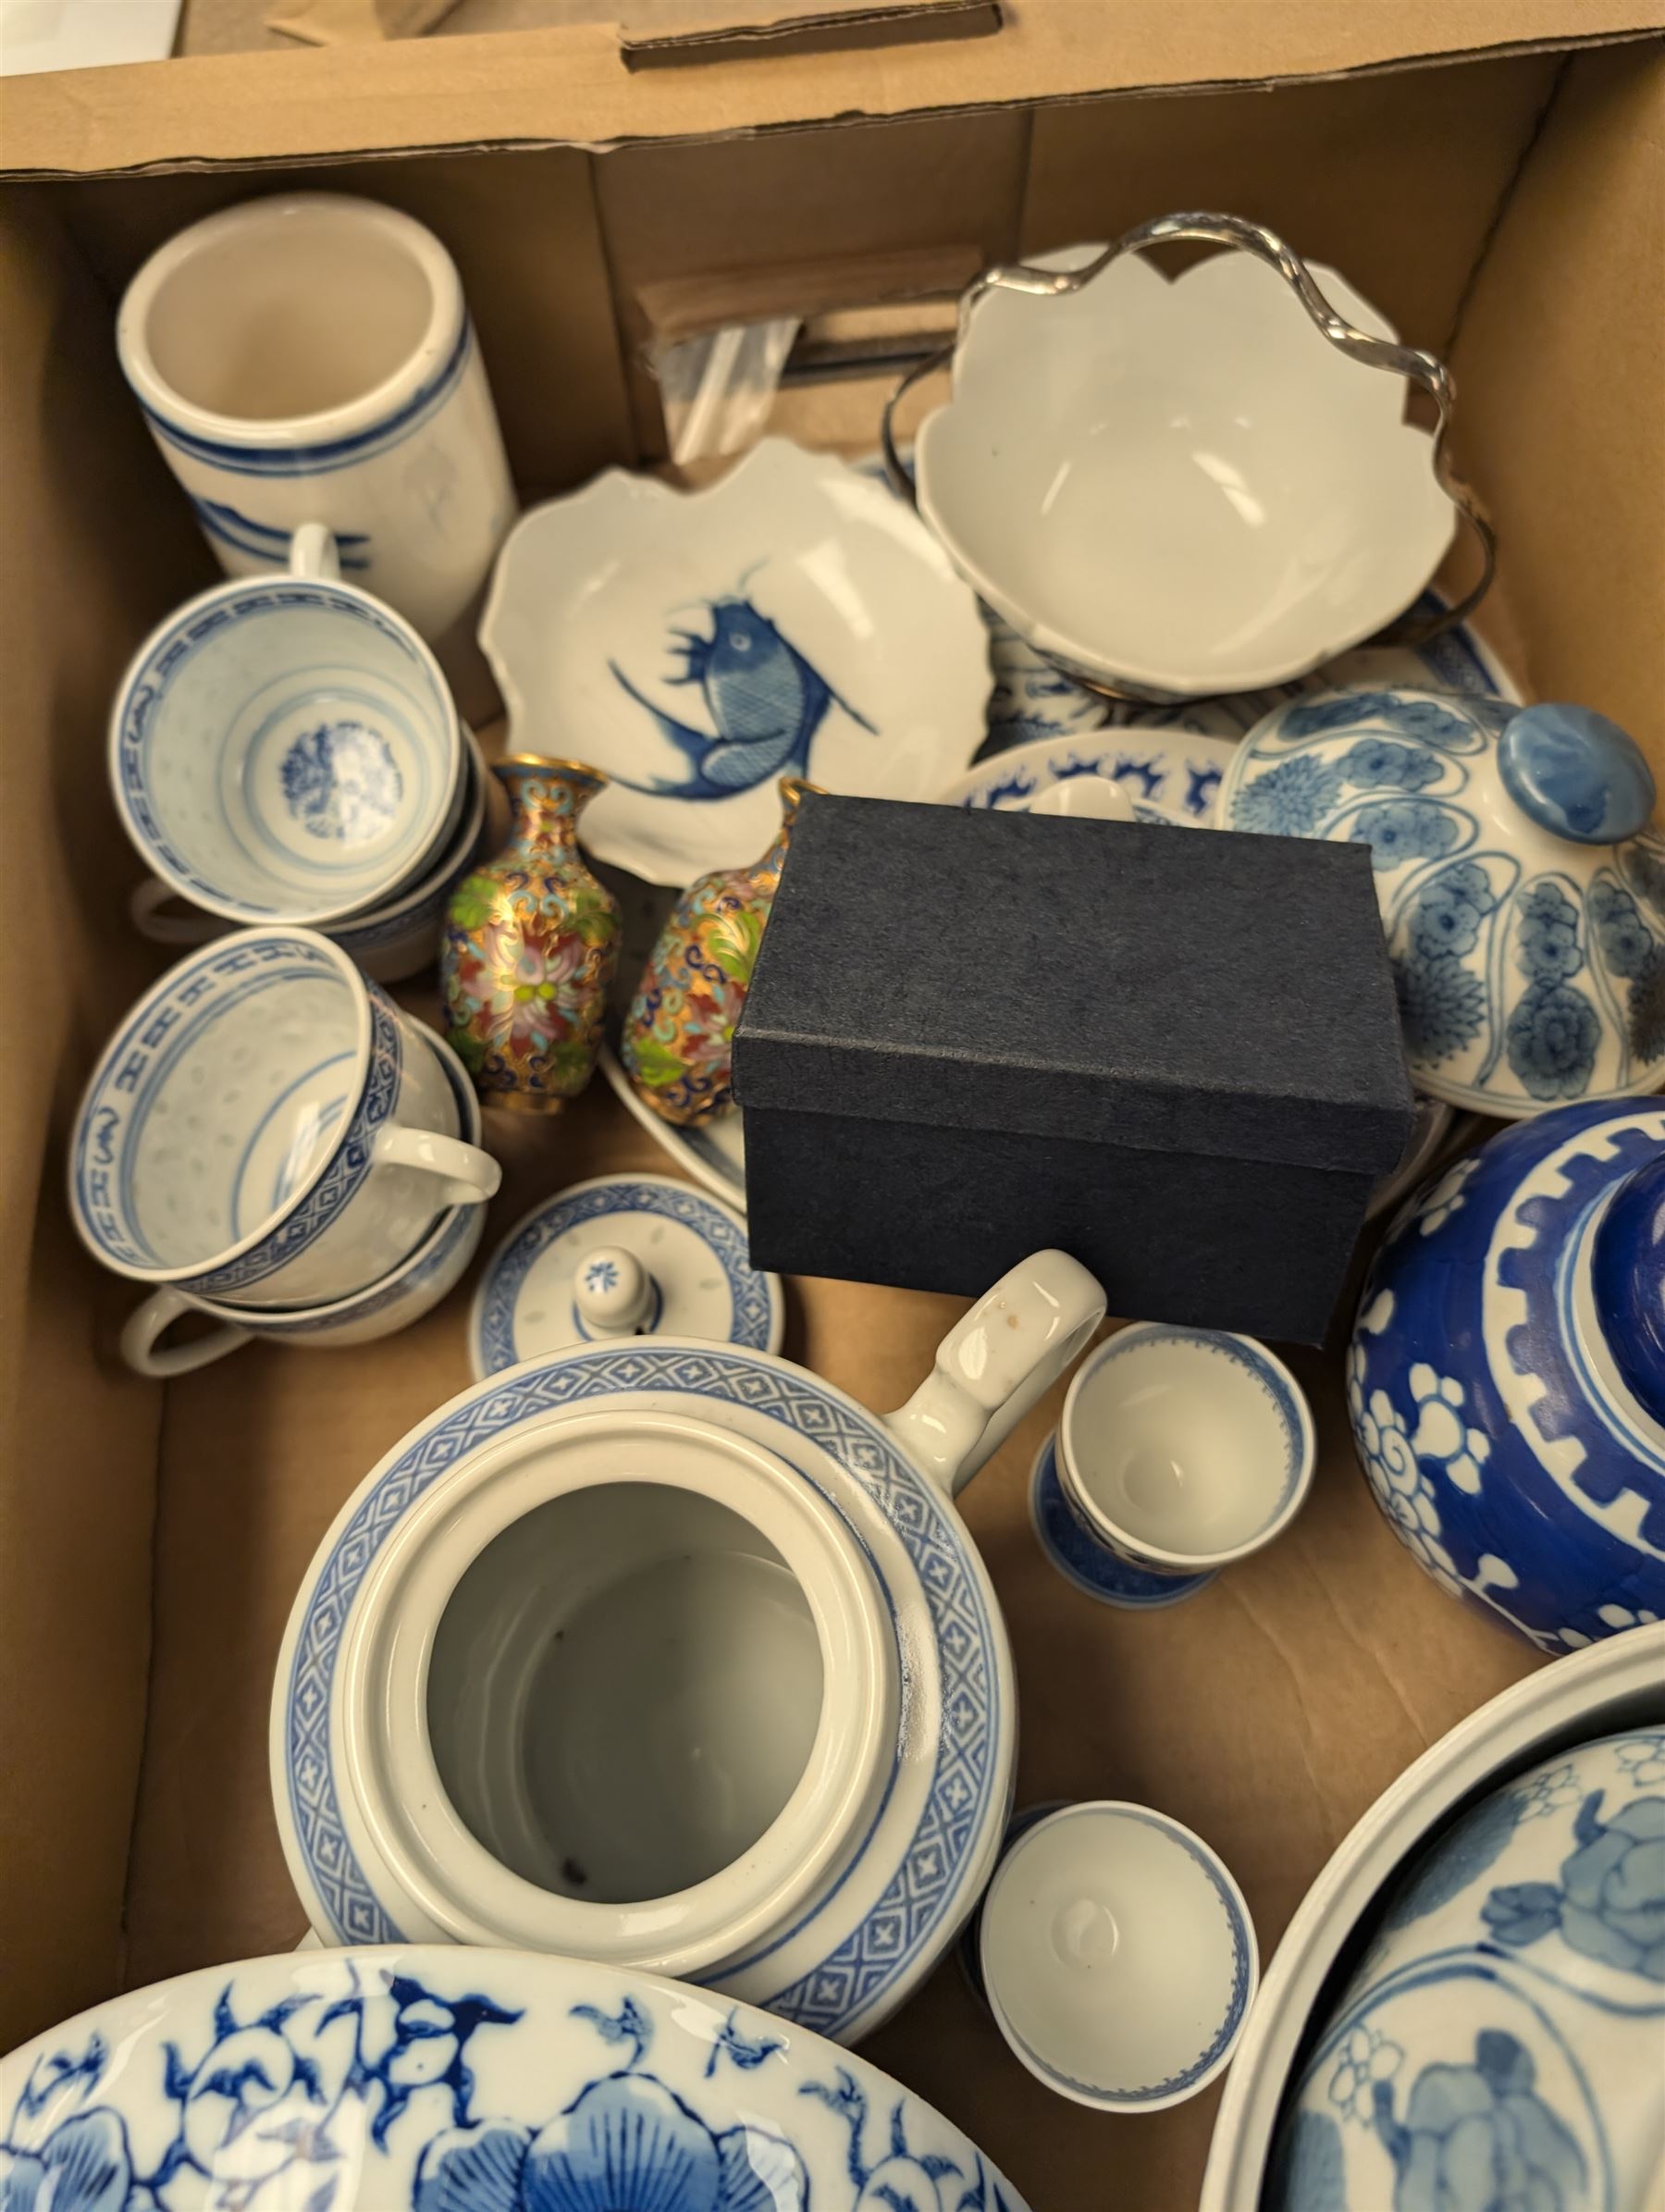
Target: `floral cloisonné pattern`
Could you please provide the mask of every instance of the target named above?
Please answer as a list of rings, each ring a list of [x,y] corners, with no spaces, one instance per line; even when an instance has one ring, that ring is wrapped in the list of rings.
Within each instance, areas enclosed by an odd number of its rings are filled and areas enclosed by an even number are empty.
[[[704,1125],[733,1109],[732,1038],[742,1009],[799,808],[814,786],[793,777],[780,781],[783,814],[776,839],[759,862],[744,869],[717,871],[699,878],[678,901],[649,958],[623,1023],[619,1056],[635,1093],[663,1119],[680,1127]]]
[[[583,1089],[593,1071],[620,938],[618,904],[586,867],[577,844],[577,815],[606,780],[587,768],[527,757],[505,762],[497,771],[516,806],[510,841],[494,861],[466,876],[450,898],[440,955],[447,1036],[487,1101],[524,1110],[555,1111]]]
[[[165,2015],[130,1999],[18,2053],[0,2068],[0,2202],[6,2212],[1024,2212],[1021,2205],[965,2138],[884,2077],[802,2033],[793,2042],[767,2018],[672,1985],[609,1979],[602,1970],[461,1952],[437,1965],[432,1953],[358,1953],[270,1960],[176,1983]]]

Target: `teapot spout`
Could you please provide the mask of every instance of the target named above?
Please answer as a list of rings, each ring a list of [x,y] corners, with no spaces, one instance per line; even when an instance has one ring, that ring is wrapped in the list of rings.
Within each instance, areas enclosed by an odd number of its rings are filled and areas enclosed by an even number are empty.
[[[1095,1277],[1064,1252],[1051,1248],[1032,1254],[1000,1279],[941,1341],[931,1372],[903,1406],[884,1418],[906,1452],[950,1496],[958,1492],[1085,1345],[1106,1314],[1105,1293]]]

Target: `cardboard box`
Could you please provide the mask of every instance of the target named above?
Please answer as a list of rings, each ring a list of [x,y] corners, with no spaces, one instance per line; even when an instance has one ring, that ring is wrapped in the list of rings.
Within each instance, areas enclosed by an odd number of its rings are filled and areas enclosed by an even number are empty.
[[[457,1305],[389,1342],[341,1356],[253,1348],[165,1390],[125,1374],[113,1348],[131,1291],[91,1268],[60,1200],[64,1141],[80,1084],[111,1023],[164,960],[130,935],[124,902],[139,872],[105,797],[104,723],[111,689],[139,636],[214,569],[117,373],[110,323],[118,288],[154,242],[208,208],[282,184],[328,185],[389,199],[435,226],[461,262],[519,481],[529,498],[657,451],[656,394],[643,360],[656,285],[703,277],[710,303],[778,294],[782,270],[838,268],[855,307],[862,265],[895,256],[992,259],[1101,236],[1180,204],[1239,208],[1340,268],[1414,340],[1450,352],[1462,460],[1499,525],[1501,584],[1482,624],[1538,697],[1585,698],[1634,729],[1665,772],[1665,513],[1658,214],[1665,116],[1657,0],[1008,0],[993,34],[771,56],[761,43],[636,69],[607,21],[473,35],[470,1],[428,42],[214,55],[122,69],[0,80],[0,218],[1,825],[13,1010],[0,1110],[0,2040],[8,2044],[129,1983],[287,1946],[302,1932],[270,1818],[265,1745],[268,1675],[296,1581],[339,1502],[385,1447],[467,1376]],[[1151,1617],[1109,1613],[1064,1586],[1043,1563],[1026,1524],[1026,1472],[1058,1402],[1038,1405],[965,1497],[1013,1633],[1024,1713],[1019,1798],[1104,1794],[1160,1804],[1212,1839],[1243,1882],[1265,1951],[1349,1824],[1430,1740],[1536,1662],[1531,1651],[1457,1608],[1420,1574],[1377,1517],[1352,1461],[1334,1359],[1296,1361],[1315,1404],[1323,1455],[1313,1499],[1292,1536],[1188,1604]],[[1061,2105],[1017,2067],[948,1963],[870,2051],[969,2129],[1039,2212],[1079,2212],[1113,2192],[1125,2212],[1174,2212],[1195,2200],[1215,2098],[1123,2121]],[[959,1306],[942,1297],[808,1280],[796,1286],[787,1350],[875,1407],[902,1402]],[[490,1233],[558,1183],[660,1155],[595,1092],[554,1129],[505,1131],[509,1172]],[[855,381],[792,393],[776,426],[870,451],[883,385]]]
[[[1272,836],[1173,836],[1163,827],[820,796],[808,800],[796,831],[734,1046],[735,1094],[746,1114],[748,1227],[755,1266],[972,1296],[1036,1247],[1058,1245],[1095,1271],[1117,1313],[1314,1344],[1325,1339],[1375,1183],[1400,1159],[1414,1116],[1368,851]]]

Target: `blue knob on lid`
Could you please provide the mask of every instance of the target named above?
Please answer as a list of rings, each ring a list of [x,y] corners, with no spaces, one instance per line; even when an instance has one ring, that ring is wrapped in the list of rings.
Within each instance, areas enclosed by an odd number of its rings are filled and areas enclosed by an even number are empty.
[[[1628,732],[1595,711],[1571,704],[1546,703],[1521,710],[1507,722],[1498,742],[1498,770],[1507,791],[1532,821],[1554,834],[1576,842],[1605,846],[1635,835],[1646,825],[1654,806],[1657,787],[1646,760]]]

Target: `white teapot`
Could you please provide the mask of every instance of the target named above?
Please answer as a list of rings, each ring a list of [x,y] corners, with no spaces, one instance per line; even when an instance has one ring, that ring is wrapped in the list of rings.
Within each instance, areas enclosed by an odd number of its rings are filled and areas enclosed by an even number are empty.
[[[953,1940],[992,1871],[1009,1804],[1017,1740],[1010,1649],[985,1569],[950,1500],[1091,1338],[1105,1310],[1098,1281],[1062,1252],[1047,1251],[1011,1269],[950,1331],[919,1389],[884,1419],[789,1361],[727,1345],[665,1338],[578,1344],[498,1374],[452,1400],[406,1437],[363,1482],[323,1541],[297,1598],[278,1665],[271,1743],[277,1815],[291,1871],[315,1932],[327,1944],[438,1940],[557,1952],[696,1979],[844,2041],[867,2033],[918,1984]]]

